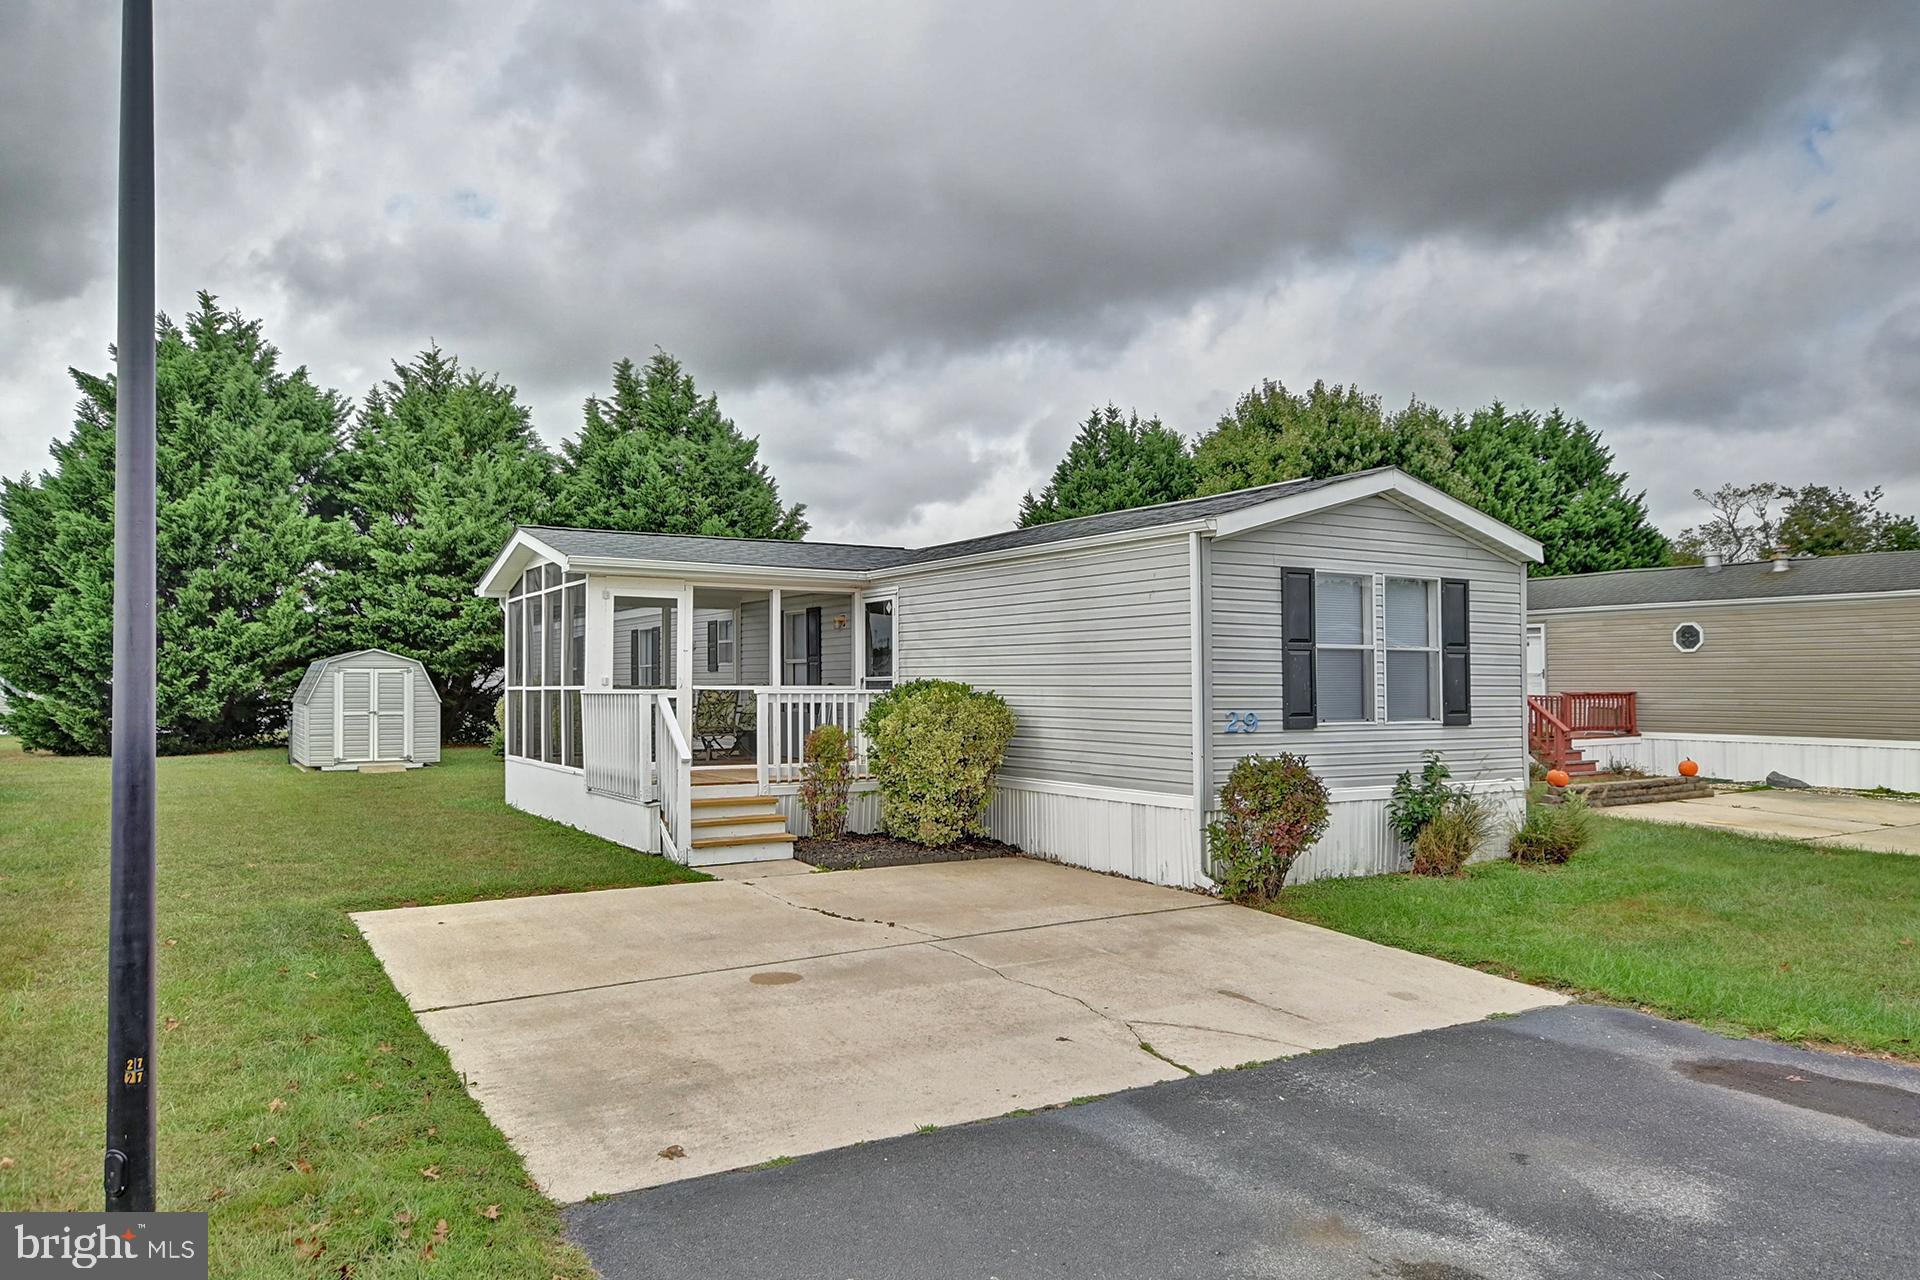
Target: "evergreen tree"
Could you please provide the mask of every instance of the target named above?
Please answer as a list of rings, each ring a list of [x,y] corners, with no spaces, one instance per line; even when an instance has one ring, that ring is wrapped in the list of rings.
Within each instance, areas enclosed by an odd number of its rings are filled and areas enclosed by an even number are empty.
[[[162,316],[157,322],[158,726],[162,751],[187,751],[260,740],[282,729],[291,692],[315,649],[310,594],[322,545],[323,522],[315,512],[316,478],[335,449],[346,407],[336,393],[316,387],[303,368],[283,373],[257,322],[219,309],[205,292],[183,327]],[[9,688],[10,708],[0,720],[30,748],[99,754],[110,747],[110,713],[115,389],[111,378],[73,371],[81,396],[73,432],[53,445],[54,468],[42,475],[3,482],[0,512],[9,529],[0,550],[0,679]]]
[[[1883,488],[1867,488],[1859,497],[1821,484],[1781,490],[1786,502],[1777,530],[1779,544],[1793,555],[1829,555],[1896,550],[1920,550],[1920,523],[1912,516],[1899,516],[1880,510]]]
[[[1245,394],[1196,445],[1194,455],[1200,493],[1216,493],[1299,478],[1326,478],[1391,465],[1445,488],[1454,488],[1451,438],[1458,422],[1417,400],[1396,413],[1384,413],[1380,399],[1353,386],[1331,386],[1317,381],[1305,395],[1293,393],[1279,382],[1268,380]]]
[[[473,596],[472,588],[517,524],[545,520],[555,488],[553,458],[540,441],[514,388],[489,375],[462,369],[457,359],[432,346],[407,364],[394,363],[394,376],[369,391],[330,474],[333,501],[341,517],[331,536],[328,575],[320,594],[329,650],[378,646],[422,661],[443,701],[442,734],[452,741],[485,741],[504,663],[499,605]]]
[[[557,518],[576,526],[650,532],[789,539],[800,539],[808,528],[802,505],[783,506],[772,474],[757,459],[758,443],[720,413],[714,395],[700,395],[691,376],[669,355],[659,351],[641,369],[625,358],[615,365],[611,396],[588,399],[580,437],[563,443]]]
[[[1115,405],[1093,409],[1038,497],[1030,492],[1023,496],[1018,522],[1020,527],[1177,500],[1195,495],[1195,472],[1184,440],[1156,418],[1142,422],[1133,411],[1123,416]]]
[[[1649,522],[1643,493],[1628,492],[1626,474],[1613,468],[1613,456],[1592,428],[1555,410],[1543,417],[1529,411],[1510,412],[1498,402],[1473,414],[1452,440],[1457,495],[1543,543],[1546,562],[1533,570],[1538,576],[1657,566],[1668,562],[1668,540]]]

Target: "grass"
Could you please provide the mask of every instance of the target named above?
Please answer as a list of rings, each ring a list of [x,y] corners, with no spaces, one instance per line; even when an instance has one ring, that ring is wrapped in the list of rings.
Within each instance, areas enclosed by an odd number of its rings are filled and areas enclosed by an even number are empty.
[[[585,1258],[562,1241],[557,1209],[529,1184],[520,1160],[463,1090],[444,1053],[425,1036],[347,916],[351,910],[699,879],[699,874],[505,807],[500,763],[481,749],[451,750],[441,767],[388,775],[298,773],[277,750],[161,760],[159,775],[159,1036],[155,1056],[159,1106],[161,1208],[210,1211],[212,1274],[224,1277],[592,1276]],[[108,762],[31,756],[0,738],[0,1103],[0,1210],[98,1209],[102,1142]]]
[[[1564,867],[1534,869],[1503,862],[1478,865],[1461,879],[1396,876],[1319,882],[1286,891],[1272,909],[1301,920],[1518,978],[1703,1024],[1713,1029],[1920,1059],[1920,858],[1823,847],[1671,825],[1596,817],[1594,843]]]

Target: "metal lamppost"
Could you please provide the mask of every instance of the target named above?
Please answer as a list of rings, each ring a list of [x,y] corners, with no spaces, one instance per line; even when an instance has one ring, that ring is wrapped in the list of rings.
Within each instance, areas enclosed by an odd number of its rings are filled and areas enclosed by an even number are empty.
[[[111,887],[108,992],[107,1148],[104,1167],[105,1209],[146,1213],[155,1207],[156,1117],[154,1102],[155,954],[156,346],[155,328],[152,0],[123,0],[119,139],[115,534],[112,711]]]

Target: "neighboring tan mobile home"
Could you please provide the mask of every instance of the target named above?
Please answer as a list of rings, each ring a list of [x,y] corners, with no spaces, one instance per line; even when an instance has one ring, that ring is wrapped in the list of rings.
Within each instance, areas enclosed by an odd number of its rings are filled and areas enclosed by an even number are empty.
[[[939,676],[998,691],[1020,719],[986,820],[993,835],[1036,855],[1170,885],[1206,885],[1203,827],[1234,761],[1247,754],[1301,753],[1329,786],[1334,823],[1298,876],[1397,870],[1406,857],[1384,820],[1392,781],[1438,749],[1461,781],[1509,813],[1523,805],[1527,780],[1523,640],[1527,564],[1541,554],[1535,541],[1393,468],[1326,480],[1304,480],[1028,528],[923,549],[523,527],[512,536],[476,590],[502,602],[507,632],[507,801],[640,849],[703,865],[784,856],[805,821],[796,796],[804,732],[829,720],[855,730],[873,696],[898,680]],[[880,815],[871,781],[860,782],[851,812],[855,830],[874,829]]]
[[[1587,739],[1574,724],[1574,744],[1590,759],[1616,758],[1656,772],[1671,773],[1683,757],[1694,758],[1707,776],[1749,780],[1777,771],[1816,785],[1920,791],[1920,552],[1888,552],[1725,565],[1715,564],[1536,579],[1529,586],[1529,693],[1546,696],[1548,709],[1575,707],[1598,696],[1626,713],[1606,740]]]

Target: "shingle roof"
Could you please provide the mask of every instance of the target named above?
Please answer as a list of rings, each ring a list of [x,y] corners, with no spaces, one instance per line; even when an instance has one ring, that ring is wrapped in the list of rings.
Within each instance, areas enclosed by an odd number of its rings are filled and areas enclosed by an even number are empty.
[[[528,525],[524,531],[566,556],[575,557],[738,565],[766,568],[865,571],[900,562],[909,553],[906,548],[769,539],[753,539],[621,532]]]
[[[1531,579],[1528,585],[1529,611],[1808,596],[1866,594],[1920,590],[1920,551],[1871,553],[1794,559],[1786,572],[1775,571],[1769,562],[1733,564],[1715,571],[1699,566],[1635,570]]]
[[[539,526],[525,526],[525,531],[567,557],[739,565],[755,567],[861,572],[1174,524],[1223,514],[1354,478],[1342,477],[1294,480],[1203,497],[1060,521],[917,549],[869,545],[635,533]]]

